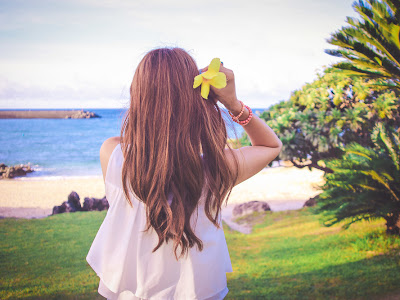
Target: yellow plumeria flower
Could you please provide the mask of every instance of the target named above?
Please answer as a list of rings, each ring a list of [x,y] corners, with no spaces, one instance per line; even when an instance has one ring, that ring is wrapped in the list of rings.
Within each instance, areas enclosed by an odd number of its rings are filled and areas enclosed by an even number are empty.
[[[210,84],[216,88],[220,89],[226,87],[227,83],[226,77],[225,73],[219,72],[221,62],[219,58],[214,58],[211,62],[209,66],[207,71],[198,75],[194,78],[193,88],[196,88],[201,85],[201,96],[206,99],[208,99],[210,88]]]

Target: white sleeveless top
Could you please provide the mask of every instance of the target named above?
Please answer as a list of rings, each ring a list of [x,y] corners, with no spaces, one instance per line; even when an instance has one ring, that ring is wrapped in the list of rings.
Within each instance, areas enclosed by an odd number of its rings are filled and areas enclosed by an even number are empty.
[[[163,243],[161,247],[152,254],[153,248],[158,244],[158,236],[152,228],[147,232],[143,232],[146,228],[146,217],[145,204],[139,200],[130,192],[133,209],[128,203],[122,190],[122,165],[124,160],[121,146],[119,143],[111,154],[108,164],[105,182],[106,197],[109,203],[109,209],[98,231],[87,255],[86,260],[100,278],[98,293],[109,299],[127,300],[134,299],[180,299],[184,300],[195,299],[215,300],[224,298],[228,292],[226,277],[226,272],[232,272],[232,267],[220,217],[219,221],[220,229],[211,223],[205,214],[204,209],[205,189],[199,201],[198,214],[194,212],[191,218],[192,227],[196,235],[203,243],[203,251],[198,251],[196,246],[189,248],[189,255],[176,261],[173,249],[173,242]]]

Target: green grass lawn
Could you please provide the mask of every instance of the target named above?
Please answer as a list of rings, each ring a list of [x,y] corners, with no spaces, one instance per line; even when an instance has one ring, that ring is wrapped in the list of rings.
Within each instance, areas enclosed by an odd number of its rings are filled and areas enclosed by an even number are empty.
[[[225,226],[226,236],[234,273],[228,273],[228,287],[231,291],[225,299],[400,299],[400,238],[387,237],[385,233],[384,220],[354,224],[346,231],[342,230],[339,225],[324,228],[318,221],[318,216],[312,214],[305,208],[297,211],[273,212],[255,216],[256,223],[252,234],[247,235],[232,231]],[[80,212],[57,215],[42,219],[0,219],[1,240],[0,245],[0,299],[105,299],[97,294],[98,278],[85,259],[91,244],[106,214],[106,210],[101,212]]]

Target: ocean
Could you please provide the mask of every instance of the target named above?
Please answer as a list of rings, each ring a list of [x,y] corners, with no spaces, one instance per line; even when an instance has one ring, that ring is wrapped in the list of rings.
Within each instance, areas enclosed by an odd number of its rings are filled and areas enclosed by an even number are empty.
[[[0,162],[7,165],[30,164],[35,171],[17,179],[25,180],[43,178],[75,177],[102,176],[99,154],[100,147],[107,138],[120,135],[123,118],[126,109],[88,109],[83,110],[96,113],[102,118],[80,119],[0,119]],[[242,126],[232,122],[227,122],[228,137],[235,138],[234,129],[239,138],[243,132]],[[252,109],[258,114],[265,109]]]

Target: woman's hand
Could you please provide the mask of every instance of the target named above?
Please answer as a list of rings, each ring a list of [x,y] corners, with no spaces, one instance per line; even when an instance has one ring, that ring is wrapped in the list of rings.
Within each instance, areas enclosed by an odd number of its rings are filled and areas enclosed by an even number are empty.
[[[236,96],[236,91],[235,84],[234,75],[233,71],[224,67],[222,63],[221,63],[219,71],[225,74],[227,79],[227,84],[225,88],[220,89],[214,88],[216,87],[211,86],[211,91],[216,97],[218,101],[220,101],[230,112],[238,114],[241,110],[241,105]],[[208,67],[206,67],[200,70],[205,73],[208,69]]]

